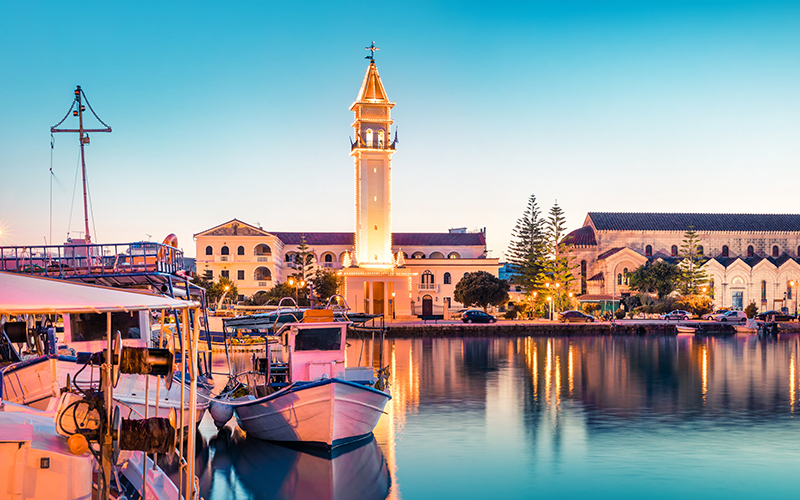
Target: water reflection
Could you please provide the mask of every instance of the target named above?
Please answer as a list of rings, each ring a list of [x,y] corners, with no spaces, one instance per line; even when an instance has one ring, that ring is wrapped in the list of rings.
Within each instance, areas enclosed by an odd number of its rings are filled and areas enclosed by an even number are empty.
[[[393,397],[371,440],[332,458],[249,439],[236,430],[217,433],[207,421],[200,427],[208,442],[208,466],[200,483],[204,498],[406,498],[526,498],[534,494],[543,498],[739,498],[788,496],[800,487],[796,472],[800,462],[794,443],[800,439],[800,424],[793,417],[798,402],[798,335],[769,340],[739,335],[726,339],[686,337],[482,338],[433,338],[386,340],[382,362],[390,366],[390,389]],[[348,340],[348,364],[381,362],[377,347],[360,340]]]
[[[211,465],[212,474],[201,482],[201,493],[207,498],[290,499],[306,498],[312,499],[384,499],[388,496],[390,481],[386,462],[374,438],[365,439],[347,446],[336,449],[333,453],[312,448],[291,448],[247,437],[238,427],[233,429],[226,427],[208,442],[214,453]]]

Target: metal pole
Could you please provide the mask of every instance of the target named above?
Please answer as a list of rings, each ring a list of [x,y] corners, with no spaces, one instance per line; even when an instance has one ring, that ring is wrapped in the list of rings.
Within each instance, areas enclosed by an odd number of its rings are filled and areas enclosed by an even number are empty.
[[[84,150],[85,141],[84,136],[83,120],[82,116],[83,110],[81,98],[82,91],[80,86],[77,86],[76,92],[76,99],[78,106],[79,128],[79,137],[82,171],[83,197],[85,224],[85,239],[87,244],[91,242],[91,238],[89,230],[88,217],[87,189],[86,172]]]

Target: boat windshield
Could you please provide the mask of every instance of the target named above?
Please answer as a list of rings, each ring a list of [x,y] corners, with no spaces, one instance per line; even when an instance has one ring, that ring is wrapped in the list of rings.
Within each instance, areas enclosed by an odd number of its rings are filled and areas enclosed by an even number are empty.
[[[338,351],[341,347],[341,335],[342,331],[341,327],[328,327],[324,328],[315,328],[299,329],[296,334],[295,339],[295,351],[310,351],[314,350],[323,351]]]
[[[78,342],[98,341],[106,339],[107,331],[106,314],[87,313],[85,314],[70,314],[70,321],[71,341]],[[138,312],[126,313],[128,312],[113,312],[111,315],[111,326],[112,332],[120,332],[122,339],[140,339],[141,337]]]

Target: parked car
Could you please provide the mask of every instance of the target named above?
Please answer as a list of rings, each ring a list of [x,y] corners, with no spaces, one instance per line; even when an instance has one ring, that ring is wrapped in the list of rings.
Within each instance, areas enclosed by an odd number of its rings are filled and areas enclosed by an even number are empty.
[[[705,314],[701,316],[701,319],[706,320],[717,321],[730,310],[726,308],[722,308],[710,313]]]
[[[661,319],[669,321],[670,320],[686,320],[690,319],[692,315],[690,312],[683,310],[674,310],[669,313],[661,315]]]
[[[492,323],[496,322],[496,317],[479,310],[467,310],[462,314],[461,318],[464,323]]]
[[[722,322],[731,322],[744,323],[748,320],[746,315],[743,311],[733,310],[729,311],[716,320]]]
[[[594,317],[586,314],[580,311],[574,310],[570,310],[559,313],[559,320],[562,322],[594,322]]]
[[[772,310],[758,314],[757,318],[762,321],[790,321],[794,319],[794,316],[786,314],[780,311]]]

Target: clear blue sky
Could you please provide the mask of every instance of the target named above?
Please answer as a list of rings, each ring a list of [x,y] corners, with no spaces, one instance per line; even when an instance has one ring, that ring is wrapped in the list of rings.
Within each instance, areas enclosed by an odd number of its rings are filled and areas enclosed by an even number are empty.
[[[365,46],[377,41],[376,62],[394,110],[401,140],[394,161],[394,231],[445,231],[451,227],[487,228],[491,256],[501,256],[531,193],[545,213],[556,199],[566,213],[570,229],[581,226],[587,211],[664,211],[798,213],[800,196],[800,2],[375,2],[29,2],[0,0],[0,45],[2,108],[0,115],[0,244],[42,244],[49,233],[50,128],[67,112],[75,84],[81,84],[95,110],[115,131],[92,135],[87,157],[97,242],[159,240],[173,231],[188,255],[194,255],[193,234],[235,217],[277,231],[352,231],[354,226],[354,169],[349,153],[353,103],[367,65]],[[72,203],[79,148],[75,134],[57,134],[54,152],[53,241],[60,243],[83,228],[79,189]]]

